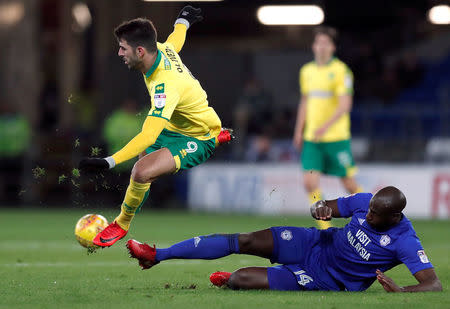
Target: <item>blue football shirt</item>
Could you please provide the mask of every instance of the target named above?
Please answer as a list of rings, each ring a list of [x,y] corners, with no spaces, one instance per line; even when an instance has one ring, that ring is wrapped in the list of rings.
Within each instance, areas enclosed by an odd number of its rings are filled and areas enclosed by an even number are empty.
[[[361,291],[367,289],[376,279],[376,270],[386,271],[402,263],[406,265],[412,274],[433,267],[427,257],[410,221],[404,216],[398,224],[386,231],[380,232],[372,228],[365,220],[372,194],[368,193],[360,193],[338,199],[338,208],[342,217],[351,217],[351,221],[343,228],[332,228],[325,230],[322,239],[326,239],[326,244],[322,243],[322,251],[320,255],[321,263],[329,274],[349,291]]]

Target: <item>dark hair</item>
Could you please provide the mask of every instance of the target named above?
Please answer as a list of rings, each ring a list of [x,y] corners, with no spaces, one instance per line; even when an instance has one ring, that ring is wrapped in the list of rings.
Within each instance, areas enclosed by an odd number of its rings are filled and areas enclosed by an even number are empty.
[[[336,29],[332,27],[326,26],[319,26],[314,29],[314,37],[315,37],[320,34],[323,34],[328,36],[333,42],[336,45],[338,37],[338,33]]]
[[[114,32],[115,36],[118,40],[123,39],[131,46],[134,48],[141,46],[147,49],[151,53],[156,52],[157,48],[156,42],[157,40],[157,33],[155,28],[153,24],[150,20],[143,18],[137,18],[132,20],[126,21],[121,24],[115,28]]]

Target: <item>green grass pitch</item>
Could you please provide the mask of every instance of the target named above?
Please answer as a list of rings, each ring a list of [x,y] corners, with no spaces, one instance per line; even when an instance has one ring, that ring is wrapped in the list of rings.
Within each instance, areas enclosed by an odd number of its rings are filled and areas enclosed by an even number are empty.
[[[450,308],[449,284],[450,280],[450,221],[425,221],[415,220],[413,223],[427,253],[435,267],[444,289],[443,293],[387,294],[377,282],[364,293],[339,292],[288,292],[266,291],[235,291],[217,288],[211,285],[208,278],[210,273],[219,270],[232,271],[243,266],[270,266],[269,262],[260,258],[242,255],[235,255],[212,261],[193,260],[189,261],[176,260],[164,262],[149,270],[141,271],[136,262],[128,258],[124,239],[113,247],[89,255],[75,240],[73,233],[75,223],[87,210],[10,210],[1,209],[0,217],[0,308],[214,308],[369,308],[373,307],[392,308]],[[313,221],[309,218],[281,216],[269,217],[208,214],[194,214],[187,212],[155,212],[147,209],[137,216],[127,237],[163,246],[198,235],[217,233],[247,232],[277,225],[313,226]],[[415,280],[403,265],[386,273],[401,285],[415,284]],[[117,213],[110,210],[99,211],[110,220]],[[345,220],[334,220],[335,224],[344,224]]]

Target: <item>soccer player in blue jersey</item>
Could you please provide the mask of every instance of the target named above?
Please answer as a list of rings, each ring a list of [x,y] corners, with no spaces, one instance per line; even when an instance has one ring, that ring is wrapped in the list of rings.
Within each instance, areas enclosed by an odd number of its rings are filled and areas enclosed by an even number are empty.
[[[367,193],[359,193],[333,200],[319,201],[311,206],[311,215],[318,220],[331,220],[331,218],[351,217],[351,221],[343,228],[329,228],[325,230],[286,226],[276,227],[251,233],[201,236],[186,240],[164,249],[156,248],[130,239],[126,244],[132,257],[137,258],[142,269],[147,269],[166,259],[215,259],[232,254],[248,254],[266,258],[282,265],[270,267],[250,267],[242,268],[232,273],[224,272],[213,273],[210,277],[212,283],[218,286],[226,285],[234,289],[310,290],[353,291],[363,291],[370,287],[376,279],[387,292],[442,291],[442,286],[410,222],[402,212],[406,205],[406,198],[399,189],[391,186],[382,189],[374,195]],[[419,283],[415,285],[401,287],[383,273],[403,262]]]

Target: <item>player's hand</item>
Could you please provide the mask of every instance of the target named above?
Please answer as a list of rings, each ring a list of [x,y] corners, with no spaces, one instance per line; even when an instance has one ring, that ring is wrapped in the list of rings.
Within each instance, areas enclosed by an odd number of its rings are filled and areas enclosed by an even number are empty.
[[[384,273],[377,269],[376,271],[377,277],[378,282],[382,285],[386,292],[402,292],[402,289],[389,277],[384,274]]]
[[[319,220],[328,221],[332,219],[332,208],[327,206],[325,201],[321,200],[312,205],[310,211],[311,209],[311,214],[315,219]]]
[[[197,9],[193,7],[188,5],[183,8],[180,12],[176,21],[175,24],[180,23],[181,23],[185,24],[188,28],[193,24],[195,23],[203,20],[203,18],[201,15],[201,9],[199,8]]]
[[[294,147],[299,151],[301,150],[303,143],[303,137],[301,133],[299,134],[294,134],[293,143]]]
[[[106,170],[110,168],[110,166],[107,160],[102,158],[83,158],[79,163],[79,168],[81,171],[92,172],[98,172]]]
[[[326,126],[322,127],[316,130],[314,134],[314,141],[316,142],[325,134],[328,129],[328,128],[329,127]]]

